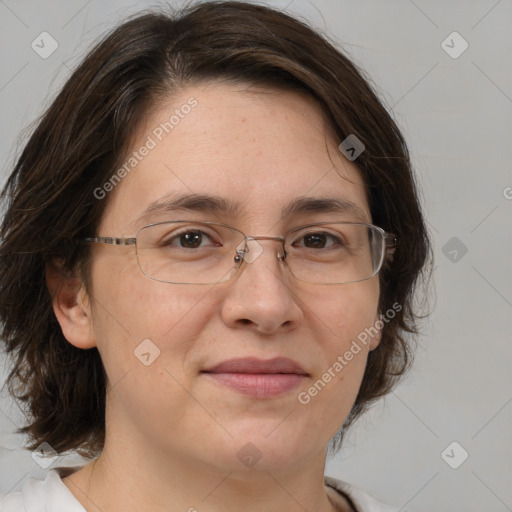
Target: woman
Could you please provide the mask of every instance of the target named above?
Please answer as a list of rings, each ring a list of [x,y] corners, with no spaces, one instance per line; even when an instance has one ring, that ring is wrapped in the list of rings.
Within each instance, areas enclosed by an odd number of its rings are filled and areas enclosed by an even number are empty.
[[[417,316],[412,307],[413,292],[429,262],[430,248],[404,138],[360,72],[340,51],[299,21],[266,7],[240,2],[213,2],[190,7],[175,16],[153,13],[138,16],[118,27],[85,58],[48,110],[23,151],[4,191],[6,213],[1,230],[0,308],[5,346],[16,362],[8,380],[11,393],[29,404],[30,422],[22,431],[31,437],[30,449],[49,454],[75,451],[91,460],[84,467],[52,469],[44,481],[28,480],[22,492],[12,493],[1,501],[5,510],[32,511],[35,503],[49,510],[85,511],[181,510],[391,511],[348,483],[323,476],[328,443],[339,449],[346,428],[375,400],[390,391],[410,363],[410,333],[417,333]]]

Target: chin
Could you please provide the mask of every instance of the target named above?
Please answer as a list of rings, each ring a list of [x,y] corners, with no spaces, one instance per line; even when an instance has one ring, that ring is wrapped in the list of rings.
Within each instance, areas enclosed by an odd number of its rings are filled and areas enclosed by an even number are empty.
[[[231,471],[251,472],[258,471],[273,471],[288,470],[298,465],[301,461],[318,455],[325,447],[318,444],[319,435],[311,435],[311,431],[298,428],[297,424],[284,422],[279,426],[280,421],[260,421],[246,422],[237,428],[226,428],[234,436],[221,446],[220,442],[216,447],[222,449],[222,453],[218,453],[215,457],[216,463],[220,463]]]

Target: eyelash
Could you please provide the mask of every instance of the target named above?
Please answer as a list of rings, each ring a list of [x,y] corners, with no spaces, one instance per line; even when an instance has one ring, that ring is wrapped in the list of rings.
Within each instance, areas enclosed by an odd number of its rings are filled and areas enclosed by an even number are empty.
[[[191,233],[198,234],[202,236],[206,236],[213,241],[213,236],[200,229],[193,229],[187,228],[187,230],[176,233],[169,237],[163,240],[160,245],[163,246],[171,246],[175,240],[179,240],[183,236]],[[333,234],[329,233],[325,231],[312,231],[301,235],[300,240],[304,240],[307,236],[318,235],[325,236],[333,241],[330,247],[337,245],[341,246],[345,245],[342,240]],[[299,239],[297,239],[292,242],[292,246],[293,244]]]

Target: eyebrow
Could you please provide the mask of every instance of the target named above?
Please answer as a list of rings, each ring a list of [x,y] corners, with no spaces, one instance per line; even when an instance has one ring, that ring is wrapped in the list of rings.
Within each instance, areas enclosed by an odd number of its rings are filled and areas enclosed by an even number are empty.
[[[166,213],[173,213],[176,211],[193,211],[207,213],[216,213],[228,215],[233,217],[242,214],[242,209],[239,204],[219,196],[191,193],[189,194],[180,194],[173,197],[167,196],[151,203],[142,213],[137,219],[137,222],[146,221],[150,221],[153,216]]]
[[[227,216],[234,217],[244,214],[245,209],[241,204],[219,196],[191,193],[164,197],[150,204],[135,221],[138,222],[148,222],[156,215],[184,211],[220,214]],[[342,198],[322,197],[298,197],[282,208],[281,214],[283,218],[311,213],[323,213],[348,214],[365,223],[369,222],[367,215],[361,207],[351,201]]]
[[[296,215],[311,213],[324,213],[347,214],[351,215],[359,220],[363,222],[369,222],[367,215],[362,208],[348,199],[325,197],[300,197],[291,201],[287,206],[282,209],[282,216],[285,218]]]

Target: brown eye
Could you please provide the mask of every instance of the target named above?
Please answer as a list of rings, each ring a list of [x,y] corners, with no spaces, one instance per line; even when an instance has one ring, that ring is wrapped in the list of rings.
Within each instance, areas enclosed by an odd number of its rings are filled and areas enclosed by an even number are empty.
[[[201,245],[203,238],[203,234],[198,231],[192,231],[179,235],[178,239],[182,247],[191,248],[196,248]]]
[[[327,237],[323,234],[312,234],[305,237],[304,238],[305,244],[307,247],[318,248],[324,248],[324,247],[326,243],[326,239]]]
[[[343,246],[342,241],[337,237],[331,234],[323,232],[312,232],[314,233],[309,233],[300,237],[299,240],[303,241],[303,245],[301,244],[297,246],[314,249],[324,249],[331,248],[334,246]]]
[[[211,236],[203,231],[199,230],[183,230],[178,233],[173,232],[163,238],[159,245],[162,247],[167,247],[183,249],[196,249],[207,246],[219,246],[220,244],[214,242]]]

